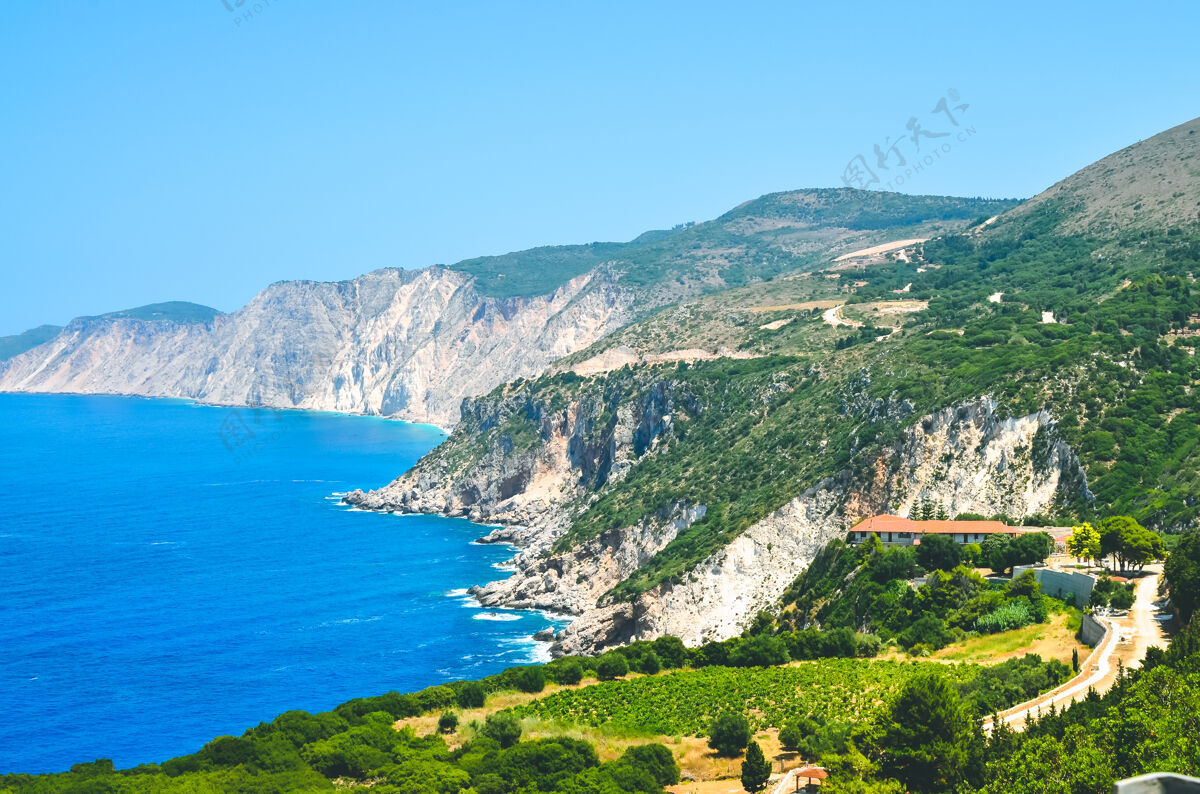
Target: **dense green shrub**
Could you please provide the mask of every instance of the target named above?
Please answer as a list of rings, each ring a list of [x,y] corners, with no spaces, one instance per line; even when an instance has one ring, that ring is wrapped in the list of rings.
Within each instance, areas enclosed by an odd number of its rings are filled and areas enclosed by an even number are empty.
[[[556,683],[566,685],[578,684],[582,679],[585,668],[578,658],[567,657],[554,660],[545,667],[547,677]]]
[[[462,708],[479,708],[483,707],[486,699],[486,693],[484,687],[478,682],[470,681],[465,683],[458,689],[457,698],[458,705]]]
[[[599,657],[596,664],[596,671],[598,678],[602,681],[609,681],[626,675],[629,671],[629,666],[625,656],[616,652],[608,652]]]
[[[512,712],[502,711],[488,715],[481,731],[482,736],[495,740],[501,748],[508,748],[515,744],[519,739],[522,733],[522,728],[519,720]]]
[[[516,668],[510,672],[509,681],[520,691],[528,693],[534,693],[541,692],[546,686],[546,671],[541,665]]]
[[[445,711],[439,716],[438,723],[438,730],[442,733],[452,733],[457,729],[459,722],[458,715],[451,711]]]
[[[748,722],[742,714],[730,711],[722,713],[715,718],[709,728],[708,735],[708,746],[713,749],[721,756],[734,757],[740,754],[745,749],[751,738],[751,730]]]

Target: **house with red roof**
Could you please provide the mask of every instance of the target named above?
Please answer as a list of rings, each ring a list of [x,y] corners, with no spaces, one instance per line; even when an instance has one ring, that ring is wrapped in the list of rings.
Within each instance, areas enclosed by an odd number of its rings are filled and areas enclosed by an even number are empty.
[[[1021,527],[1011,527],[999,521],[987,520],[933,520],[919,521],[892,515],[877,515],[858,522],[849,532],[849,541],[856,544],[866,540],[874,533],[884,544],[903,545],[919,545],[922,537],[935,534],[948,536],[960,544],[981,543],[988,535],[1001,534],[1016,536],[1032,530]]]

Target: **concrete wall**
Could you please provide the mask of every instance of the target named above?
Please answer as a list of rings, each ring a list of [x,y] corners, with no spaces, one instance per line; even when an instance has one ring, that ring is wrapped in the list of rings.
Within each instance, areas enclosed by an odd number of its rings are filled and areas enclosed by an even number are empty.
[[[1080,633],[1080,638],[1084,643],[1095,647],[1103,638],[1107,629],[1107,625],[1091,615],[1089,612],[1083,615]]]
[[[1065,600],[1072,593],[1075,597],[1075,605],[1081,608],[1086,607],[1097,578],[1086,573],[1060,571],[1034,566],[1015,566],[1013,570],[1013,578],[1028,570],[1033,570],[1043,593]]]

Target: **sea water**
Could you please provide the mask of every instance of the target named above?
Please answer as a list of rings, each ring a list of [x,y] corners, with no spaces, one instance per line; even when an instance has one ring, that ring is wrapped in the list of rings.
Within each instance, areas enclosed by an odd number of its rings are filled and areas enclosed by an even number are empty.
[[[445,437],[438,428],[373,418],[309,412],[201,406],[187,402],[103,396],[0,394],[0,773],[60,771],[77,762],[109,757],[121,768],[193,752],[215,735],[236,734],[287,709],[326,710],[348,699],[484,675],[541,658],[546,648],[529,640],[534,632],[558,624],[540,613],[479,608],[464,588],[507,575],[496,568],[513,549],[471,543],[487,530],[461,519],[383,514],[351,509],[338,502],[346,490],[384,486]]]

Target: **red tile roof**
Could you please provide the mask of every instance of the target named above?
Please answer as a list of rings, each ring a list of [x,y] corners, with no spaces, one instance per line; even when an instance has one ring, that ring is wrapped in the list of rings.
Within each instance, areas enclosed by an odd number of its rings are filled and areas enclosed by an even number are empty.
[[[1023,530],[1006,525],[999,521],[970,521],[942,520],[918,521],[891,515],[878,515],[863,520],[854,526],[850,531],[871,533],[892,532],[908,532],[916,534],[956,534],[961,533],[994,534],[1002,533],[1017,534]]]

